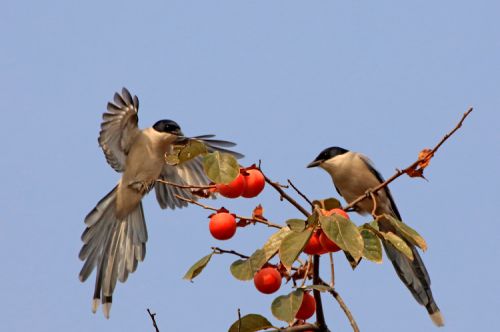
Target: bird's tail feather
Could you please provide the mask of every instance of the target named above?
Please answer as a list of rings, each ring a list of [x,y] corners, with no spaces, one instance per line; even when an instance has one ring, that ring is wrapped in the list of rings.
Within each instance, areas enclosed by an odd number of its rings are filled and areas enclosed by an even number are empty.
[[[141,202],[129,215],[119,221],[115,215],[116,186],[111,192],[107,194],[85,218],[86,228],[82,235],[83,246],[78,256],[84,263],[79,275],[81,282],[86,280],[95,268],[97,269],[95,287],[91,310],[95,313],[101,301],[103,305],[104,314],[108,319],[112,301],[112,295],[117,281],[126,282],[129,273],[135,272],[139,261],[143,261],[146,251],[147,231]]]
[[[410,291],[418,303],[425,306],[429,314],[435,325],[440,326],[444,326],[444,319],[433,297],[430,286],[430,278],[423,262],[419,254],[414,245],[407,243],[411,249],[414,257],[413,261],[409,260],[405,255],[391,245],[392,244],[384,242],[384,248],[396,271],[399,277]]]

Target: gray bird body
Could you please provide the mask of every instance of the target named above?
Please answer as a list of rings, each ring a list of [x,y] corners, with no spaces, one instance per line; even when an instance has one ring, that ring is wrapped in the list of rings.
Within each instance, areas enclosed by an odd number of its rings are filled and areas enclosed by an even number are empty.
[[[308,167],[319,167],[324,169],[331,177],[336,188],[340,195],[349,203],[366,193],[369,189],[373,189],[384,181],[381,175],[373,166],[370,160],[362,154],[335,147],[324,149]],[[399,277],[412,294],[419,304],[425,306],[433,322],[438,326],[444,326],[444,319],[432,295],[430,277],[420,256],[414,245],[406,241],[407,245],[411,248],[414,257],[413,262],[389,243],[383,241],[383,246]],[[389,188],[385,187],[375,194],[377,205],[375,213],[379,215],[388,214],[399,220],[402,220]],[[355,205],[355,210],[361,214],[371,214],[373,207],[373,201],[368,198]],[[380,223],[379,227],[381,231],[397,233],[396,229],[390,225]]]
[[[117,218],[123,218],[136,208],[142,198],[149,190],[159,177],[165,163],[164,155],[170,148],[170,146],[175,140],[177,136],[164,133],[160,133],[152,128],[147,128],[137,134],[127,156],[125,170],[118,185],[116,203],[116,214]]]
[[[332,178],[333,182],[341,196],[348,202],[352,202],[360,196],[366,193],[369,188],[373,188],[381,183],[380,179],[372,172],[366,172],[367,165],[372,165],[368,158],[361,154],[352,152],[348,152],[326,161],[319,166],[328,172]],[[381,190],[376,194],[378,197],[376,214],[388,213],[395,216],[391,203],[392,199],[389,191]],[[373,203],[371,199],[366,199],[355,206],[360,214],[370,214],[373,208]]]
[[[110,166],[122,175],[118,183],[95,207],[85,218],[86,228],[81,237],[83,244],[78,257],[85,262],[78,276],[83,283],[96,268],[96,279],[91,311],[95,312],[102,301],[104,315],[109,318],[113,294],[117,280],[125,283],[129,274],[135,271],[139,263],[145,258],[148,235],[141,200],[154,186],[156,193],[156,197],[161,208],[174,208],[187,206],[186,202],[176,197],[176,195],[195,200],[198,198],[188,189],[170,186],[155,181],[159,179],[182,185],[205,186],[210,183],[203,170],[201,155],[175,166],[165,163],[165,153],[172,149],[172,143],[179,144],[195,139],[204,143],[209,152],[218,151],[229,153],[240,159],[241,154],[222,148],[234,146],[234,143],[213,139],[213,135],[205,135],[192,138],[184,137],[176,122],[169,120],[160,120],[153,127],[141,130],[137,127],[139,102],[137,96],[133,97],[124,87],[121,94],[115,93],[113,102],[108,103],[107,112],[103,114],[103,120],[98,141]]]

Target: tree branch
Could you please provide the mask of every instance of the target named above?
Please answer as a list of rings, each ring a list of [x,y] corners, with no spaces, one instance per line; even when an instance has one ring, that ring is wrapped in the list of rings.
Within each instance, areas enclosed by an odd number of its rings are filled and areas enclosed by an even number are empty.
[[[168,181],[161,179],[157,179],[156,182],[157,182],[171,186],[180,188],[185,189],[209,189],[216,188],[216,186],[214,185],[203,186],[191,185],[187,185],[179,184]]]
[[[335,289],[331,288],[329,292],[336,300],[337,301],[344,312],[350,323],[354,332],[358,332],[360,331],[358,326],[352,314],[346,304],[343,300],[339,294]],[[320,278],[319,283],[319,284],[326,285],[324,286],[329,286],[326,282],[321,279]]]
[[[215,254],[230,254],[235,255],[239,257],[244,259],[248,259],[249,257],[249,256],[239,253],[233,250],[225,250],[218,247],[211,247]]]
[[[428,156],[420,158],[409,166],[402,170],[397,170],[396,173],[389,178],[384,182],[374,188],[372,188],[365,193],[365,194],[360,196],[356,199],[341,209],[346,210],[352,208],[358,203],[365,199],[370,197],[371,193],[375,193],[380,190],[388,186],[389,184],[400,176],[410,171],[415,169],[418,165],[426,160]],[[452,131],[445,135],[437,145],[432,149],[428,155],[432,157],[435,153],[447,139],[453,135],[462,125],[465,119],[473,110],[471,106],[464,114],[459,122]]]
[[[237,311],[238,319],[238,330],[236,331],[240,332],[241,330],[241,322],[242,324],[241,317],[241,311],[239,307]]]
[[[264,176],[266,182],[271,185],[274,189],[280,193],[281,197],[285,199],[295,207],[303,214],[307,217],[309,217],[310,213],[304,208],[295,200],[283,191],[283,190],[280,185],[272,181],[265,175],[263,171],[259,167],[259,169]]]
[[[304,194],[294,185],[290,179],[287,180],[290,185],[303,199],[307,201],[307,203],[312,207],[310,208],[314,208],[314,206],[311,200]]]
[[[151,313],[150,309],[148,307],[147,311],[153,323],[153,325],[155,329],[156,332],[160,332],[155,319],[156,313]]]
[[[263,219],[252,217],[248,217],[237,215],[236,214],[236,218],[239,219],[249,220],[250,221],[263,224],[268,226],[269,227],[280,229],[283,227],[279,225],[268,221]],[[219,209],[200,203],[199,202],[192,199],[186,198],[182,196],[176,194],[175,197],[190,204],[196,205],[208,210],[211,210],[217,212]]]
[[[317,325],[320,331],[328,331],[324,316],[320,290],[313,289],[313,293],[316,304],[316,315]],[[317,285],[320,281],[319,271],[320,259],[320,255],[314,255],[313,262],[313,284]]]

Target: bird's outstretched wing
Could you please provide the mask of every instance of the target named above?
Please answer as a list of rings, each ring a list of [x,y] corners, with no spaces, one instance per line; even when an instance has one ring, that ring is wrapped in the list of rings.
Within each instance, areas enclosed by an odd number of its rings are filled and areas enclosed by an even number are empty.
[[[173,183],[182,185],[205,186],[209,185],[210,181],[204,172],[201,155],[175,166],[165,164],[160,175],[160,179]],[[157,182],[155,186],[156,197],[161,208],[168,208],[183,207],[188,204],[175,196],[177,195],[190,199],[198,198],[192,193],[192,189],[182,188],[164,184]],[[234,142],[213,139],[214,135],[202,135],[190,138],[201,141],[206,145],[208,152],[218,151],[228,153],[239,159],[245,157],[241,154],[224,148],[236,146]]]
[[[103,115],[103,120],[101,124],[101,129],[98,140],[99,144],[103,150],[107,161],[110,166],[118,172],[123,172],[125,167],[125,160],[135,136],[141,131],[138,128],[138,117],[139,101],[137,96],[132,96],[126,88],[122,88],[121,94],[115,92],[113,100],[107,104],[107,111]]]

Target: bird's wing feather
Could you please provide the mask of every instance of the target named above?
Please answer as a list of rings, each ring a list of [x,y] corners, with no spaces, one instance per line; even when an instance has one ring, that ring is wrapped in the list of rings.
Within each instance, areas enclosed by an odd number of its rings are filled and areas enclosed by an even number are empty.
[[[195,158],[174,166],[165,164],[160,175],[160,179],[170,182],[182,185],[205,186],[209,185],[210,181],[204,172],[202,158],[200,155]],[[169,208],[183,207],[188,204],[175,196],[177,195],[189,199],[197,199],[190,189],[177,187],[157,182],[155,186],[156,197],[161,208]],[[236,158],[241,158],[244,156],[237,152],[225,149],[220,146],[233,147],[235,143],[220,140],[208,139],[213,137],[213,135],[202,135],[191,139],[200,140],[204,142],[207,148],[208,152],[218,151],[228,153],[232,155]]]
[[[123,88],[121,94],[115,93],[113,101],[108,103],[107,110],[103,115],[103,120],[101,124],[101,130],[99,136],[98,141],[105,155],[107,161],[110,166],[118,172],[124,172],[125,160],[135,137],[139,132],[138,125],[138,115],[139,101],[137,96],[132,96],[126,88]]]
[[[381,184],[385,181],[381,174],[377,171],[373,165],[373,162],[367,157],[361,154],[359,154],[360,158],[364,161],[370,171],[377,179]],[[384,189],[385,193],[391,204],[391,208],[394,215],[398,220],[402,220],[399,212],[394,200],[388,187],[387,185]]]
[[[102,302],[105,316],[109,317],[113,293],[117,280],[125,283],[129,274],[135,271],[139,262],[143,261],[146,252],[147,232],[142,205],[140,204],[122,220],[117,219],[115,215],[115,209],[117,186],[111,192],[98,202],[97,206],[85,217],[86,229],[82,235],[83,245],[78,257],[85,262],[79,274],[80,281],[85,281],[96,268],[96,280],[93,301],[93,312],[97,309],[99,302]]]

